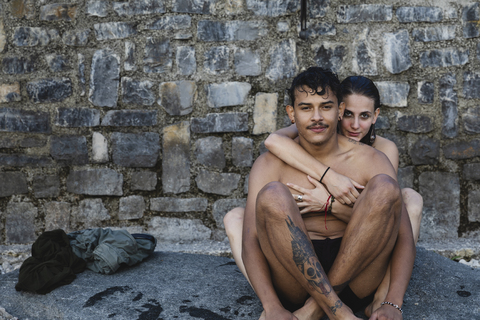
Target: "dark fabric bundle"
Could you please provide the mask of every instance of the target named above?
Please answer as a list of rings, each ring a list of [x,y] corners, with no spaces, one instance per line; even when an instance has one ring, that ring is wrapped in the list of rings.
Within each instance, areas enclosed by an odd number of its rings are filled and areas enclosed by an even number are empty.
[[[85,261],[74,254],[70,245],[69,239],[63,230],[59,229],[57,230],[44,232],[35,242],[32,246],[32,256],[24,261],[20,269],[19,276],[19,280],[15,288],[18,291],[29,291],[41,294],[45,294],[50,292],[56,288],[70,283],[76,278],[76,274],[84,271],[86,267]]]

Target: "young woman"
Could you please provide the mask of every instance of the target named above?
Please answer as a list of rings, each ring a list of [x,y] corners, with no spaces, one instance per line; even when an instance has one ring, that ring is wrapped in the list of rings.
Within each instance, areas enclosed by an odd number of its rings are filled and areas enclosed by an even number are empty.
[[[318,190],[325,187],[341,204],[353,205],[359,194],[358,189],[364,189],[358,183],[326,167],[310,155],[294,140],[299,135],[294,124],[292,126],[279,130],[269,136],[264,143],[267,149],[288,164],[307,174],[315,189],[308,190],[292,184],[287,185],[302,194],[302,201],[297,202],[301,213],[317,211],[324,206],[326,199],[320,199]],[[341,134],[351,139],[371,146],[384,153],[389,159],[396,171],[398,171],[399,156],[396,144],[387,139],[377,136],[375,132],[375,123],[380,112],[380,98],[378,90],[370,79],[359,76],[353,76],[345,79],[342,83],[345,111],[339,122],[339,129]],[[229,239],[233,255],[239,268],[248,279],[241,257],[243,217],[244,213],[244,208],[236,208],[226,214],[224,221],[225,229]],[[418,240],[423,203],[421,195],[409,188],[403,188],[402,192],[403,200],[411,221],[415,244]],[[374,301],[365,310],[366,315],[370,317],[373,312],[378,309],[388,292],[390,281],[390,274],[388,271],[375,295]],[[292,195],[297,199],[299,194]],[[323,185],[318,182],[322,178]]]

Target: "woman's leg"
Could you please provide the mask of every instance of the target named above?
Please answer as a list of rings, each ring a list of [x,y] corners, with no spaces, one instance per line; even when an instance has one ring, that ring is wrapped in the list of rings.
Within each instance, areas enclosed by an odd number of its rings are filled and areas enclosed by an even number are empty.
[[[417,243],[419,235],[422,215],[423,203],[423,199],[421,195],[413,189],[409,188],[405,188],[401,190],[404,204],[408,213],[412,226],[413,236],[415,244]],[[377,289],[374,300],[365,310],[366,316],[370,317],[373,312],[381,306],[380,304],[384,301],[389,289],[390,279],[390,267],[389,267],[380,285]]]
[[[230,244],[233,256],[238,268],[249,282],[250,283],[242,258],[242,236],[243,228],[244,212],[244,208],[240,207],[237,207],[228,212],[225,216],[223,220],[225,228]]]

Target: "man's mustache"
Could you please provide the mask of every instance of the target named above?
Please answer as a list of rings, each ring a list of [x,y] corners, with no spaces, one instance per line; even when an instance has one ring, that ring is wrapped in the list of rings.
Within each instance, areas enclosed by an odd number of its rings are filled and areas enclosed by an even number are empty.
[[[313,127],[323,127],[327,128],[330,126],[322,122],[316,122],[318,123],[314,123],[308,126],[307,125],[307,129],[309,129]]]

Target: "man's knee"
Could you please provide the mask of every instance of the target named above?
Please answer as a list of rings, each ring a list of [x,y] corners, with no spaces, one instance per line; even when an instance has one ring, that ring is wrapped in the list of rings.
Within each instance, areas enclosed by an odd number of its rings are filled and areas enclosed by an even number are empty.
[[[259,192],[256,201],[256,210],[257,218],[264,218],[264,216],[268,216],[268,218],[275,218],[276,214],[280,214],[284,212],[286,207],[294,200],[288,188],[283,184],[277,181],[273,181],[264,186]]]
[[[244,208],[240,207],[237,207],[228,212],[224,217],[223,220],[224,225],[227,235],[231,233],[235,230],[239,228],[242,228],[243,224],[244,214]]]
[[[367,184],[368,188],[368,197],[369,197],[373,207],[381,210],[372,210],[372,212],[376,212],[384,214],[389,213],[389,212],[395,214],[396,217],[399,217],[401,213],[401,192],[398,183],[391,177],[385,174],[380,174],[372,178]],[[386,210],[390,208],[394,210]]]

